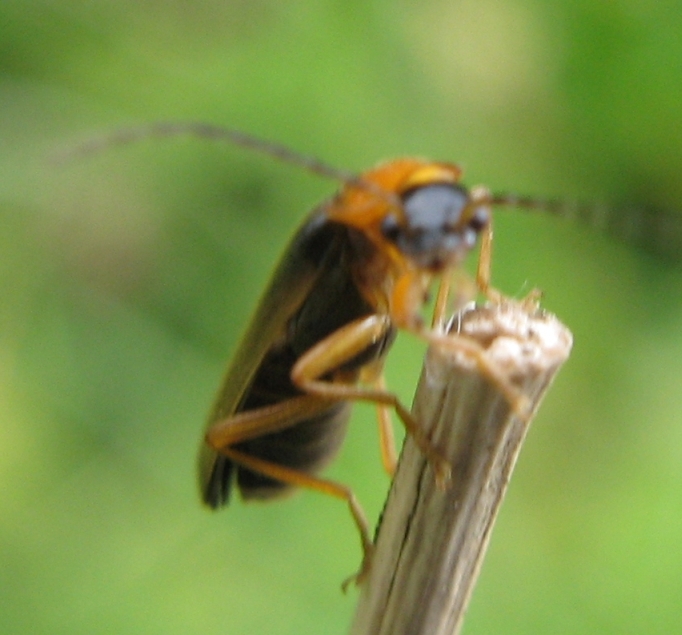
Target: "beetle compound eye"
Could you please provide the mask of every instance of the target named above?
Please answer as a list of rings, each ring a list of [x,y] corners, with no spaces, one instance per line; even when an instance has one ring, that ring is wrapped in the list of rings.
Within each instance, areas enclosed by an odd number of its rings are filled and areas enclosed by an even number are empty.
[[[388,214],[383,220],[381,226],[381,230],[383,235],[389,240],[395,243],[400,233],[400,228],[398,220],[394,214]]]
[[[476,208],[469,222],[469,227],[477,233],[481,231],[490,224],[490,210],[486,207],[481,206]]]

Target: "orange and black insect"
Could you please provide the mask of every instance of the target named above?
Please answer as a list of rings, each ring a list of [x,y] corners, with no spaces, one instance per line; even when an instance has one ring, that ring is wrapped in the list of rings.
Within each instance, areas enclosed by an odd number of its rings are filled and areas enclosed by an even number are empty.
[[[305,486],[346,499],[361,533],[366,559],[372,547],[366,522],[349,489],[314,476],[334,456],[342,441],[353,400],[366,400],[394,408],[428,455],[439,461],[405,408],[382,385],[381,366],[399,328],[423,334],[428,338],[443,337],[423,328],[419,313],[432,278],[458,266],[477,241],[478,235],[489,227],[490,215],[488,196],[474,196],[459,183],[460,172],[457,166],[405,158],[378,166],[346,184],[337,196],[314,211],[297,231],[277,268],[227,374],[212,413],[200,464],[204,502],[215,508],[225,503],[236,484],[243,498],[272,498],[292,486]],[[393,468],[387,423],[381,426],[385,461],[390,472]]]
[[[660,254],[675,257],[682,240],[682,217],[665,214],[647,216],[637,209],[618,215],[597,216],[603,209],[591,207],[570,208],[560,204],[506,195],[494,195],[482,187],[468,189],[460,182],[461,170],[457,165],[412,158],[389,161],[356,176],[339,171],[320,162],[238,132],[202,124],[169,124],[124,131],[79,149],[85,153],[113,143],[126,143],[144,136],[169,136],[187,133],[248,147],[340,181],[340,191],[308,215],[286,248],[228,370],[211,413],[200,453],[200,484],[203,500],[214,509],[227,503],[235,487],[244,499],[271,499],[294,487],[311,488],[346,500],[361,535],[364,557],[359,577],[366,573],[372,549],[368,524],[349,487],[318,477],[318,473],[335,455],[343,440],[352,403],[361,399],[379,405],[382,457],[389,473],[396,466],[388,411],[393,408],[432,464],[440,481],[448,479],[449,468],[422,433],[407,409],[384,386],[381,367],[398,330],[410,331],[430,342],[453,343],[438,326],[446,307],[447,288],[452,274],[483,237],[477,277],[479,290],[494,298],[489,288],[491,211],[495,204],[540,209],[562,215],[573,210],[580,219],[594,224],[603,219],[602,228],[628,242],[647,247]],[[425,326],[421,314],[433,280],[441,279],[433,328]]]

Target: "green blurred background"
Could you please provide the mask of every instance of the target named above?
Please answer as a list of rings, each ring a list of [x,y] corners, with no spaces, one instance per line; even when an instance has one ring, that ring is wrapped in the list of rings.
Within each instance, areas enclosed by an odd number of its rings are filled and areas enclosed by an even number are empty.
[[[310,492],[271,505],[235,505],[215,515],[199,507],[193,464],[203,422],[231,351],[284,244],[308,209],[335,190],[334,184],[241,150],[194,140],[147,142],[54,169],[44,159],[52,152],[104,130],[161,119],[195,119],[238,127],[357,171],[391,155],[414,154],[462,162],[468,183],[538,195],[682,206],[682,12],[678,1],[600,0],[197,1],[2,0],[0,18],[0,633],[177,633],[294,634],[347,632],[356,595],[342,596],[338,585],[357,567],[361,552],[345,506]],[[669,633],[682,631],[682,267],[671,267],[561,220],[500,211],[496,217],[494,284],[513,296],[541,287],[548,307],[573,329],[576,349],[534,423],[502,510],[464,628],[464,633]],[[327,474],[352,485],[373,519],[379,512],[389,484],[380,467],[373,411],[359,406],[345,450]],[[409,402],[424,348],[407,338],[389,359],[388,381]]]

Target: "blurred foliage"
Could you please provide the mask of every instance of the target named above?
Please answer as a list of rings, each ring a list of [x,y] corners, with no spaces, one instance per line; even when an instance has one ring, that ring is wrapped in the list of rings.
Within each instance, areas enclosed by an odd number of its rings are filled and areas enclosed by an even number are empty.
[[[358,541],[344,505],[308,492],[271,505],[235,505],[218,515],[201,510],[195,493],[194,458],[203,421],[224,367],[279,252],[306,211],[334,190],[335,185],[237,149],[191,140],[143,143],[56,168],[45,160],[53,151],[119,126],[163,119],[197,119],[241,128],[357,171],[391,155],[415,154],[463,162],[469,182],[531,194],[679,207],[682,200],[682,15],[677,2],[579,0],[217,1],[4,0],[0,5],[0,533],[0,631],[8,633],[266,633],[271,634],[346,633],[355,601],[339,592],[339,584],[359,563]],[[496,218],[495,285],[516,296],[536,286],[575,334],[575,350],[531,431],[500,517],[464,629],[465,633],[668,633],[680,631],[682,586],[682,390],[682,273],[587,230],[553,219],[500,211]],[[389,483],[380,470],[372,409],[359,407],[344,451],[328,475],[353,485],[371,516],[377,517]],[[389,382],[409,402],[420,365],[421,343],[400,342],[387,368]]]

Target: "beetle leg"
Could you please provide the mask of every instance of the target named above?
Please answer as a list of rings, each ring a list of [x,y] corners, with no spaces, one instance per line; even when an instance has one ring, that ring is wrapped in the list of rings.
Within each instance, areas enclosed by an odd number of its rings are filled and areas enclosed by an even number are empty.
[[[360,534],[363,556],[361,567],[358,573],[343,582],[344,591],[351,581],[361,583],[370,569],[373,547],[369,526],[365,515],[352,490],[344,485],[255,457],[234,448],[234,444],[249,440],[293,426],[299,421],[312,416],[329,408],[330,400],[313,395],[302,395],[268,406],[249,411],[242,412],[217,422],[209,428],[206,434],[206,442],[217,452],[243,467],[259,474],[290,485],[310,489],[344,500],[348,505],[355,524]]]
[[[445,318],[447,311],[447,304],[452,281],[450,271],[446,270],[441,277],[439,283],[435,302],[433,312],[431,328],[439,331],[443,330],[445,322]]]
[[[482,233],[480,250],[479,255],[476,274],[476,283],[481,293],[490,301],[495,304],[500,304],[504,298],[504,294],[490,286],[491,276],[492,258],[493,228],[491,219],[488,225]]]
[[[357,573],[344,581],[342,587],[344,592],[351,581],[360,584],[369,572],[374,549],[373,542],[371,538],[369,525],[364,512],[352,490],[345,485],[329,480],[317,477],[246,454],[231,447],[221,448],[220,452],[234,462],[249,470],[288,484],[317,491],[345,501],[348,505],[353,519],[360,534],[363,557],[360,569]]]
[[[234,444],[253,439],[291,427],[300,421],[314,416],[325,411],[335,401],[308,394],[295,397],[267,406],[251,410],[243,411],[216,422],[207,429],[206,436],[206,443],[218,452],[224,453],[225,449]]]
[[[439,284],[433,311],[431,331],[437,333],[445,333],[447,323],[452,312],[458,312],[470,302],[475,299],[481,284],[479,280],[474,281],[467,273],[457,269],[448,269],[443,272]]]
[[[382,464],[384,469],[391,478],[396,470],[398,459],[396,450],[395,439],[390,406],[376,404],[379,433],[380,449]],[[385,391],[387,390],[385,379],[383,375],[383,359],[380,358],[362,368],[360,375],[359,382],[364,383],[371,384],[374,388]]]
[[[385,335],[391,326],[390,317],[382,314],[372,314],[355,320],[338,329],[312,347],[301,356],[294,365],[291,372],[291,378],[294,384],[306,392],[340,400],[346,399],[345,385],[326,381],[315,382],[317,379],[340,368],[355,357],[359,355]],[[314,384],[321,383],[324,387],[319,391]]]
[[[457,333],[451,333],[446,335],[430,332],[416,333],[426,339],[429,344],[445,350],[450,350],[454,353],[463,353],[475,362],[481,374],[487,378],[505,397],[515,415],[524,421],[528,419],[530,415],[528,398],[515,388],[503,371],[487,357],[484,347],[474,340]]]
[[[408,409],[403,405],[395,394],[382,388],[367,388],[352,384],[321,380],[321,377],[338,369],[364,351],[386,333],[391,324],[388,316],[373,314],[352,322],[333,333],[306,352],[295,364],[291,373],[292,382],[303,391],[325,399],[359,401],[367,401],[393,408],[421,451],[433,467],[437,483],[442,487],[450,480],[451,466],[434,447]]]
[[[476,280],[478,287],[483,294],[486,294],[490,286],[493,236],[492,220],[483,232],[481,238],[481,243],[476,273]]]
[[[390,408],[384,405],[377,405],[377,414],[379,427],[380,445],[382,465],[391,478],[395,472],[397,464],[397,457],[393,425],[390,414]],[[382,390],[386,390],[386,384],[382,374],[374,382],[376,388]]]
[[[393,477],[397,466],[398,459],[395,446],[395,438],[393,429],[393,425],[390,414],[390,408],[380,405],[377,408],[377,414],[379,422],[380,444],[382,464],[389,477]]]

